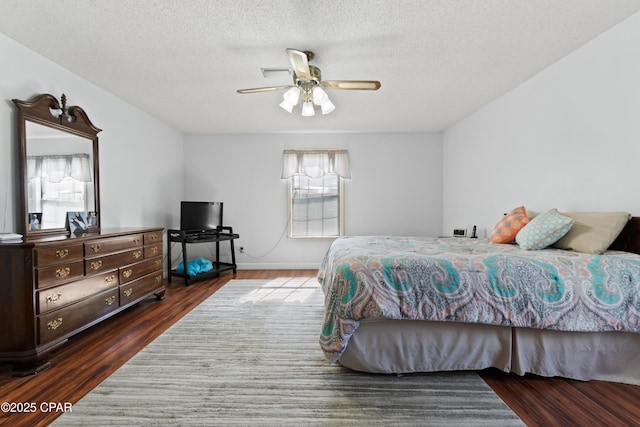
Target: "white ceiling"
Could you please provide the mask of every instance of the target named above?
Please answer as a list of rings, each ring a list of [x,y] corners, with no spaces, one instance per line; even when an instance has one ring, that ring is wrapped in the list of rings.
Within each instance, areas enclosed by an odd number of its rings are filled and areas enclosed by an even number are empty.
[[[3,0],[0,15],[0,32],[180,130],[191,133],[318,132],[418,132],[443,130],[526,80],[612,26],[640,10],[640,0],[313,0],[116,0],[94,1],[66,0]],[[323,79],[377,79],[383,84],[379,91],[329,91],[337,110],[327,116],[301,117],[298,110],[291,115],[278,107],[283,92],[238,94],[235,89],[290,84],[289,78],[267,79],[261,75],[260,67],[289,67],[285,47],[315,52],[313,63],[321,69]],[[67,93],[72,105],[73,93]]]

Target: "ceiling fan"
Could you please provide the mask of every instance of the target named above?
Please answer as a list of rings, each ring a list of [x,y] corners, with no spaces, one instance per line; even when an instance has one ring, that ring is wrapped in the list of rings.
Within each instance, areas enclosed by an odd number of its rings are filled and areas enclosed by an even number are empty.
[[[280,107],[291,113],[294,106],[302,103],[302,116],[313,116],[315,112],[314,105],[319,106],[323,114],[327,114],[336,109],[324,89],[341,90],[378,90],[381,86],[381,82],[374,80],[322,80],[320,69],[308,63],[314,58],[313,52],[288,48],[287,52],[293,73],[293,85],[240,89],[236,91],[241,94],[286,90]]]

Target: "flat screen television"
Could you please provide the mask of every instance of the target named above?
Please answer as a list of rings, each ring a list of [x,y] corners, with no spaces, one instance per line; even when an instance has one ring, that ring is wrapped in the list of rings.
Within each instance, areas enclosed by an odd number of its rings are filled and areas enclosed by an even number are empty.
[[[218,226],[222,226],[223,222],[223,202],[204,202],[182,201],[181,204],[180,229],[193,232],[201,232],[215,230]]]

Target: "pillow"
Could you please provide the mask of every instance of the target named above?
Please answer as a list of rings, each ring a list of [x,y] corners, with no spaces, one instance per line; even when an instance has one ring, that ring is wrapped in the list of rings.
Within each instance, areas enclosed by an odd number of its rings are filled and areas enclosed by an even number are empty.
[[[556,209],[552,209],[535,217],[516,235],[516,241],[522,250],[534,250],[543,249],[551,245],[568,233],[575,221],[575,220],[567,216],[561,215]]]
[[[526,213],[526,209],[523,205],[514,209],[506,215],[504,217],[494,228],[491,235],[491,244],[503,244],[510,243],[514,241],[518,232],[530,221]]]
[[[624,212],[567,212],[562,214],[574,219],[575,223],[571,229],[567,234],[553,245],[557,248],[571,250],[578,252],[594,254],[603,254],[618,236],[631,217],[630,213]]]

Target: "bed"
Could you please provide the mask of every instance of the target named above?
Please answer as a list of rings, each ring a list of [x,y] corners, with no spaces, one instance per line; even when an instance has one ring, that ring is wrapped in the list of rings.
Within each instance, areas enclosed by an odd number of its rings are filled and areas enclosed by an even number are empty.
[[[640,253],[640,218],[632,217],[612,243],[601,255],[550,247],[526,251],[513,244],[490,244],[489,239],[414,237],[361,236],[342,237],[332,242],[317,276],[325,295],[325,310],[320,345],[328,361],[359,371],[381,373],[407,373],[495,368],[521,375],[529,373],[544,376],[558,376],[581,380],[602,380],[640,385]]]

